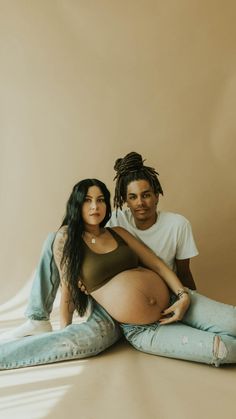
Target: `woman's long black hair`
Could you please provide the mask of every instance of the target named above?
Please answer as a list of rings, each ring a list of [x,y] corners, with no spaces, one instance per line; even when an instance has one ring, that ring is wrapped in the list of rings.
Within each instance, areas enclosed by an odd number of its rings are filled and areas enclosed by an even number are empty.
[[[104,227],[111,216],[110,192],[109,191],[104,183],[97,179],[84,179],[76,184],[73,189],[66,206],[66,213],[61,226],[67,226],[67,238],[65,242],[61,263],[61,267],[66,266],[66,278],[71,294],[74,305],[80,316],[83,316],[86,310],[88,303],[88,296],[78,288],[78,283],[83,256],[83,245],[82,247],[83,240],[82,236],[84,231],[84,222],[82,216],[82,207],[89,188],[96,185],[101,191],[104,196],[106,207],[106,214],[99,226]]]

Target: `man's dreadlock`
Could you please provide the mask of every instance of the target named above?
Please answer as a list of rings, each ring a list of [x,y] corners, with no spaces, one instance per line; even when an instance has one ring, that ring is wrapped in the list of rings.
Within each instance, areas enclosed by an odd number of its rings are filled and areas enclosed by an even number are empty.
[[[153,190],[155,194],[163,194],[162,188],[157,176],[159,174],[154,168],[146,166],[143,164],[145,160],[143,160],[141,155],[135,152],[129,152],[124,158],[120,158],[116,160],[114,167],[116,174],[114,180],[116,180],[114,202],[114,206],[117,210],[118,208],[122,209],[122,207],[126,200],[127,194],[127,187],[131,181],[144,180],[148,181]]]

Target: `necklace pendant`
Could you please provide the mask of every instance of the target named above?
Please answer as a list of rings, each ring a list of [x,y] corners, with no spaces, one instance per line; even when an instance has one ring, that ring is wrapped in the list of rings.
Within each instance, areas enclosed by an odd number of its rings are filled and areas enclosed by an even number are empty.
[[[96,243],[96,239],[94,238],[92,238],[91,241],[92,244],[95,244]]]

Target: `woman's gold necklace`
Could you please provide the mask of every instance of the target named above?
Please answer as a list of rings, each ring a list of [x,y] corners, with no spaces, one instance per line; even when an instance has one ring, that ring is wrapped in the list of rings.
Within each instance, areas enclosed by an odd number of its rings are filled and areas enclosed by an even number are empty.
[[[90,243],[92,244],[96,244],[96,239],[104,232],[101,233],[97,236],[92,235],[91,233],[85,232],[86,235],[91,235],[90,239]]]

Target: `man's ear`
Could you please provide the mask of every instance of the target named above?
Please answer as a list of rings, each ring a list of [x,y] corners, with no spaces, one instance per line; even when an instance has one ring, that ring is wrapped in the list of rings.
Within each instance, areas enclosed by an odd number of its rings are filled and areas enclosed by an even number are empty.
[[[124,202],[124,203],[128,209],[129,208],[130,208],[127,201],[127,196]]]

